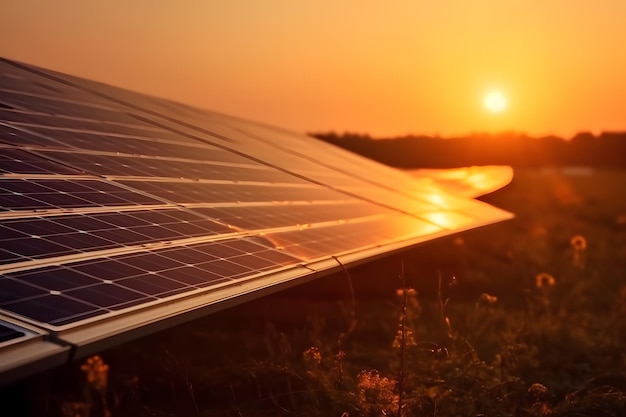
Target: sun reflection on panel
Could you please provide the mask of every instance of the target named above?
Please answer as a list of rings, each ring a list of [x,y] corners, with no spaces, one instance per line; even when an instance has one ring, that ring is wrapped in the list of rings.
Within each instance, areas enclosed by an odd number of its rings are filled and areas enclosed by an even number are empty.
[[[447,229],[453,229],[462,228],[476,221],[475,220],[455,212],[439,211],[441,212],[424,213],[420,216],[426,219],[439,226],[443,227]]]

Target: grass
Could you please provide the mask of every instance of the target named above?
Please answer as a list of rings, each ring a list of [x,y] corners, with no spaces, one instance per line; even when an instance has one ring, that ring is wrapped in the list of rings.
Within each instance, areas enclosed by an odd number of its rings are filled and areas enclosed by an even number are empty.
[[[349,273],[328,277],[102,353],[103,364],[92,359],[101,368],[82,368],[84,361],[37,377],[5,390],[3,400],[23,403],[24,412],[38,415],[189,416],[580,416],[620,416],[626,408],[626,200],[620,197],[626,186],[626,171],[599,171],[587,176],[568,176],[556,171],[518,171],[512,185],[483,199],[517,214],[514,220],[433,242],[382,262],[354,268]]]

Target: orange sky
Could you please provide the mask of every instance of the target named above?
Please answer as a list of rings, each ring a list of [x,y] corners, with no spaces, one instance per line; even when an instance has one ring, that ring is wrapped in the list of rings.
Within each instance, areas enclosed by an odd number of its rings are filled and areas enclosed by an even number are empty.
[[[301,131],[351,131],[386,137],[411,133],[447,136],[482,131],[515,130],[535,135],[552,134],[568,136],[580,130],[626,130],[626,0],[447,0],[435,1],[321,0],[309,1],[287,0],[118,0],[96,1],[56,0],[5,1],[0,7],[0,55],[211,109]],[[482,106],[483,95],[491,88],[501,89],[508,97],[509,109],[500,115],[488,114]]]

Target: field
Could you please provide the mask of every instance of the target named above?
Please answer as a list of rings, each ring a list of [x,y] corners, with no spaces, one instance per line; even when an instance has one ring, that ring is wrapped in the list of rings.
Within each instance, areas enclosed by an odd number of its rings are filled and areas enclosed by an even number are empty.
[[[517,214],[513,220],[429,243],[384,261],[351,269],[347,274],[330,276],[100,354],[103,364],[95,360],[73,364],[4,389],[0,396],[4,404],[19,405],[25,414],[59,416],[335,416],[621,416],[626,411],[626,197],[626,171],[564,172],[557,170],[516,171],[513,183],[483,200]]]

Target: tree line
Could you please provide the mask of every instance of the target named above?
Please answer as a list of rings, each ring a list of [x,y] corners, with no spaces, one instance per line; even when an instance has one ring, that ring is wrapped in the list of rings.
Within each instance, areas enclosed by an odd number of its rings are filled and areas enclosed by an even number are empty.
[[[348,133],[340,134],[330,133],[310,133],[309,135],[386,164],[401,168],[444,168],[477,165],[508,165],[520,168],[530,168],[548,166],[581,166],[615,168],[626,168],[626,132],[604,132],[596,136],[589,132],[580,132],[568,140],[554,136],[549,136],[536,138],[517,133],[479,134],[454,138],[444,138],[411,135],[406,137],[374,139],[367,135]]]

